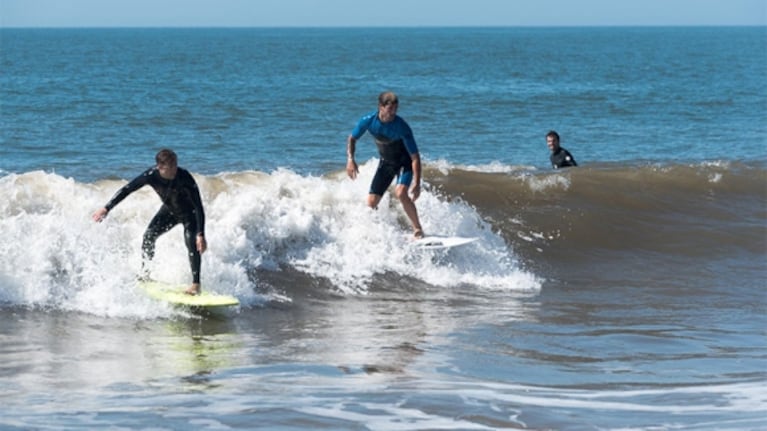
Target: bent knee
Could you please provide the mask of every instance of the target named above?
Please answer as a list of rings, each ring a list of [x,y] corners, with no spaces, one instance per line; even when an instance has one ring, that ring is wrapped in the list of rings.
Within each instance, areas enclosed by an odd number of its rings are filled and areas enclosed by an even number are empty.
[[[410,199],[408,192],[408,187],[406,186],[397,186],[395,190],[395,196],[401,201],[409,201]]]
[[[369,194],[367,200],[367,205],[371,208],[376,209],[381,199],[380,195],[373,194]]]

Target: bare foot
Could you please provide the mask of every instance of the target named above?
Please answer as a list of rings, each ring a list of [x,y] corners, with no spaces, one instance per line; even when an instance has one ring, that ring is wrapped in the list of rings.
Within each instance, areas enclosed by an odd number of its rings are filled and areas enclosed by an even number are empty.
[[[200,285],[196,283],[195,282],[192,286],[184,291],[185,294],[194,296],[200,294]]]
[[[425,237],[424,233],[422,229],[416,229],[414,232],[414,238],[416,239],[420,239]]]

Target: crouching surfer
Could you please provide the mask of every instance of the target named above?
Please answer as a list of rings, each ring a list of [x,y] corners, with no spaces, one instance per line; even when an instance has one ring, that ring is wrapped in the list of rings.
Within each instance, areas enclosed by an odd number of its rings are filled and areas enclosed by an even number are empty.
[[[183,224],[185,243],[188,251],[193,283],[185,292],[191,295],[200,294],[200,282],[201,254],[207,250],[207,244],[204,233],[205,217],[201,198],[197,184],[190,173],[177,165],[177,156],[172,150],[162,149],[155,156],[156,165],[146,170],[118,191],[104,207],[95,211],[92,216],[94,221],[101,222],[115,206],[133,192],[147,185],[151,186],[161,199],[162,205],[149,224],[143,236],[142,251],[142,278],[149,278],[147,263],[153,259],[155,252],[155,245],[158,238],[178,224]]]

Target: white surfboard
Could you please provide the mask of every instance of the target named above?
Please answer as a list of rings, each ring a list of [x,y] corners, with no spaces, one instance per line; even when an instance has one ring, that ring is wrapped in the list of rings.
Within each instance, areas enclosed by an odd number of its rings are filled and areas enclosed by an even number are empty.
[[[471,243],[479,239],[478,237],[461,237],[439,236],[427,236],[423,238],[413,240],[413,245],[419,248],[426,249],[446,249]]]

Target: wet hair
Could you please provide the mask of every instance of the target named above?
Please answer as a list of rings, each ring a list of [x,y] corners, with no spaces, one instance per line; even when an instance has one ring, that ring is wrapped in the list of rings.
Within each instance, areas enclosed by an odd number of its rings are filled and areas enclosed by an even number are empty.
[[[560,138],[558,133],[556,131],[552,130],[551,130],[547,133],[546,137],[554,137],[557,143],[561,142],[560,141]]]
[[[157,164],[160,165],[173,164],[177,164],[177,157],[176,153],[169,149],[161,149],[156,155],[155,159]]]
[[[386,91],[379,94],[378,98],[378,102],[380,106],[387,106],[390,104],[398,104],[398,98],[396,94],[390,91]]]

